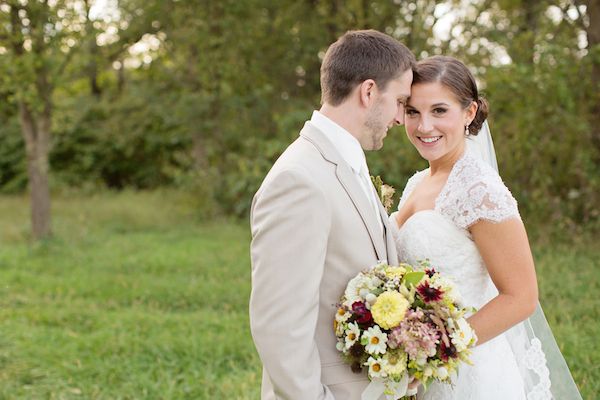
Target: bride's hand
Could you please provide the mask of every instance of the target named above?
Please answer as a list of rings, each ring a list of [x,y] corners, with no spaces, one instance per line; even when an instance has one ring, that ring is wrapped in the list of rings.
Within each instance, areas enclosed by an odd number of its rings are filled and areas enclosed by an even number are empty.
[[[409,382],[407,391],[406,396],[413,396],[417,394],[418,388],[421,382],[417,379],[413,377]]]

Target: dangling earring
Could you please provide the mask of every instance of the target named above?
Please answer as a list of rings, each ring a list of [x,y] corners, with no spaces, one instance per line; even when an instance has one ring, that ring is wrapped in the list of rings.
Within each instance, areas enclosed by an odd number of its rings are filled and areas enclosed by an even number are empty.
[[[469,129],[469,125],[465,125],[465,129],[464,134],[465,137],[469,137],[470,135]]]

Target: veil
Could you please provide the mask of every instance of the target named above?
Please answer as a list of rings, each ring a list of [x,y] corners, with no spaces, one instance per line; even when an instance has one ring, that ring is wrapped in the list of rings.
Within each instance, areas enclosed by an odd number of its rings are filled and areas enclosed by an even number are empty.
[[[560,351],[545,317],[541,306],[538,302],[535,312],[531,317],[509,329],[505,334],[515,355],[525,386],[528,400],[564,399],[575,400],[581,400],[582,398]],[[470,135],[467,139],[467,151],[478,156],[498,171],[497,160],[491,134],[487,120],[486,120],[477,136]]]

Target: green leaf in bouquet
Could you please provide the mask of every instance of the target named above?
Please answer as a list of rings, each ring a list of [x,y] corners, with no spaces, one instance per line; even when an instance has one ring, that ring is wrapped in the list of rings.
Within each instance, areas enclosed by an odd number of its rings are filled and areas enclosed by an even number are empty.
[[[410,285],[415,286],[418,284],[425,275],[425,272],[421,271],[414,271],[412,272],[407,272],[404,276],[402,282],[408,286]]]

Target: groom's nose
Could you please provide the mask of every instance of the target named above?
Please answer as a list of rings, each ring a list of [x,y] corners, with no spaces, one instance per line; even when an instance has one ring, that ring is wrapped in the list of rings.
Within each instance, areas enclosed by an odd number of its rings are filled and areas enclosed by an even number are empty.
[[[398,109],[397,113],[394,119],[394,122],[398,125],[404,125],[404,121],[405,111],[404,106],[399,106]]]

